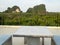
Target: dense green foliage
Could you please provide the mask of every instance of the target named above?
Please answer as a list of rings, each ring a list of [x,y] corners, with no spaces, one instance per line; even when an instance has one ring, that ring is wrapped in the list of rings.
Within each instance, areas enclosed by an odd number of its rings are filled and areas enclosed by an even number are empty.
[[[5,12],[1,13],[0,14],[0,25],[20,25],[33,26],[60,26],[60,13],[54,12],[47,12],[44,4],[39,5],[32,7],[34,8],[29,8],[26,13],[21,12],[17,13],[16,12],[14,13],[11,12],[13,11],[18,8],[20,7],[17,6],[13,6],[12,8],[8,7],[8,8]],[[21,11],[20,8],[19,10]]]
[[[60,13],[47,13],[44,15],[40,15],[29,13],[0,13],[0,24],[5,25],[31,25],[35,26],[33,25],[42,26],[60,26]]]

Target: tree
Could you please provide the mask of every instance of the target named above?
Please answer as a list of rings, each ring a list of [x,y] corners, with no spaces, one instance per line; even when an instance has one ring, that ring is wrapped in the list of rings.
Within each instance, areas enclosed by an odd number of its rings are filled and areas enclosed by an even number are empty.
[[[7,9],[9,14],[10,12],[11,14],[12,10],[9,6]]]
[[[7,9],[10,10],[12,8],[8,7]]]
[[[27,13],[32,13],[32,10],[34,9],[30,8],[27,10]]]
[[[0,26],[2,22],[2,18],[0,16]]]

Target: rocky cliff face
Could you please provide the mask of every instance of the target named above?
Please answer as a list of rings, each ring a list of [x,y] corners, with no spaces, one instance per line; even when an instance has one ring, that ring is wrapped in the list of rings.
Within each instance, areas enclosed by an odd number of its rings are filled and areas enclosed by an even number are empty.
[[[27,13],[31,13],[42,14],[46,14],[46,9],[44,4],[39,4],[41,5],[34,6],[33,8],[29,8],[27,11]]]
[[[10,13],[12,13],[21,12],[20,8],[17,6],[13,6],[11,9],[9,6],[5,12]]]

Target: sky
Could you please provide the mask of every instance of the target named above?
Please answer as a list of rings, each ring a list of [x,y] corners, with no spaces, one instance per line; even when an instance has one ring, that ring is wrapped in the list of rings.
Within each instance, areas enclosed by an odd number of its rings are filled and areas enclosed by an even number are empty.
[[[1,12],[5,10],[7,10],[8,7],[13,7],[15,5],[19,6],[22,11],[24,12],[28,11],[26,10],[31,7],[31,8],[37,5],[44,4],[46,5],[46,10],[50,12],[60,12],[60,0],[0,0],[0,12]]]

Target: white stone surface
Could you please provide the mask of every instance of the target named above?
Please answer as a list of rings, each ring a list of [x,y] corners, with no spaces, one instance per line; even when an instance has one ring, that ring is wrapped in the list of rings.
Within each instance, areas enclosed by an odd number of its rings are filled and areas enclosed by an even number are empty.
[[[47,27],[37,26],[22,26],[18,29],[19,30],[12,35],[26,36],[27,37],[28,35],[27,41],[27,45],[40,45],[40,38],[36,38],[36,37],[40,36],[38,37],[42,36],[45,37],[45,36],[49,37],[50,35],[52,38],[53,35],[49,30]],[[45,42],[46,44],[51,45],[51,39],[49,39],[49,44],[47,43],[46,42],[46,40],[44,38],[44,43],[45,45]],[[28,37],[30,36],[35,36],[33,37]]]
[[[22,26],[17,30],[19,31],[17,31],[12,35],[16,35],[25,36],[32,36],[36,37],[43,36],[53,36],[53,35],[49,30],[47,27],[37,26]]]

